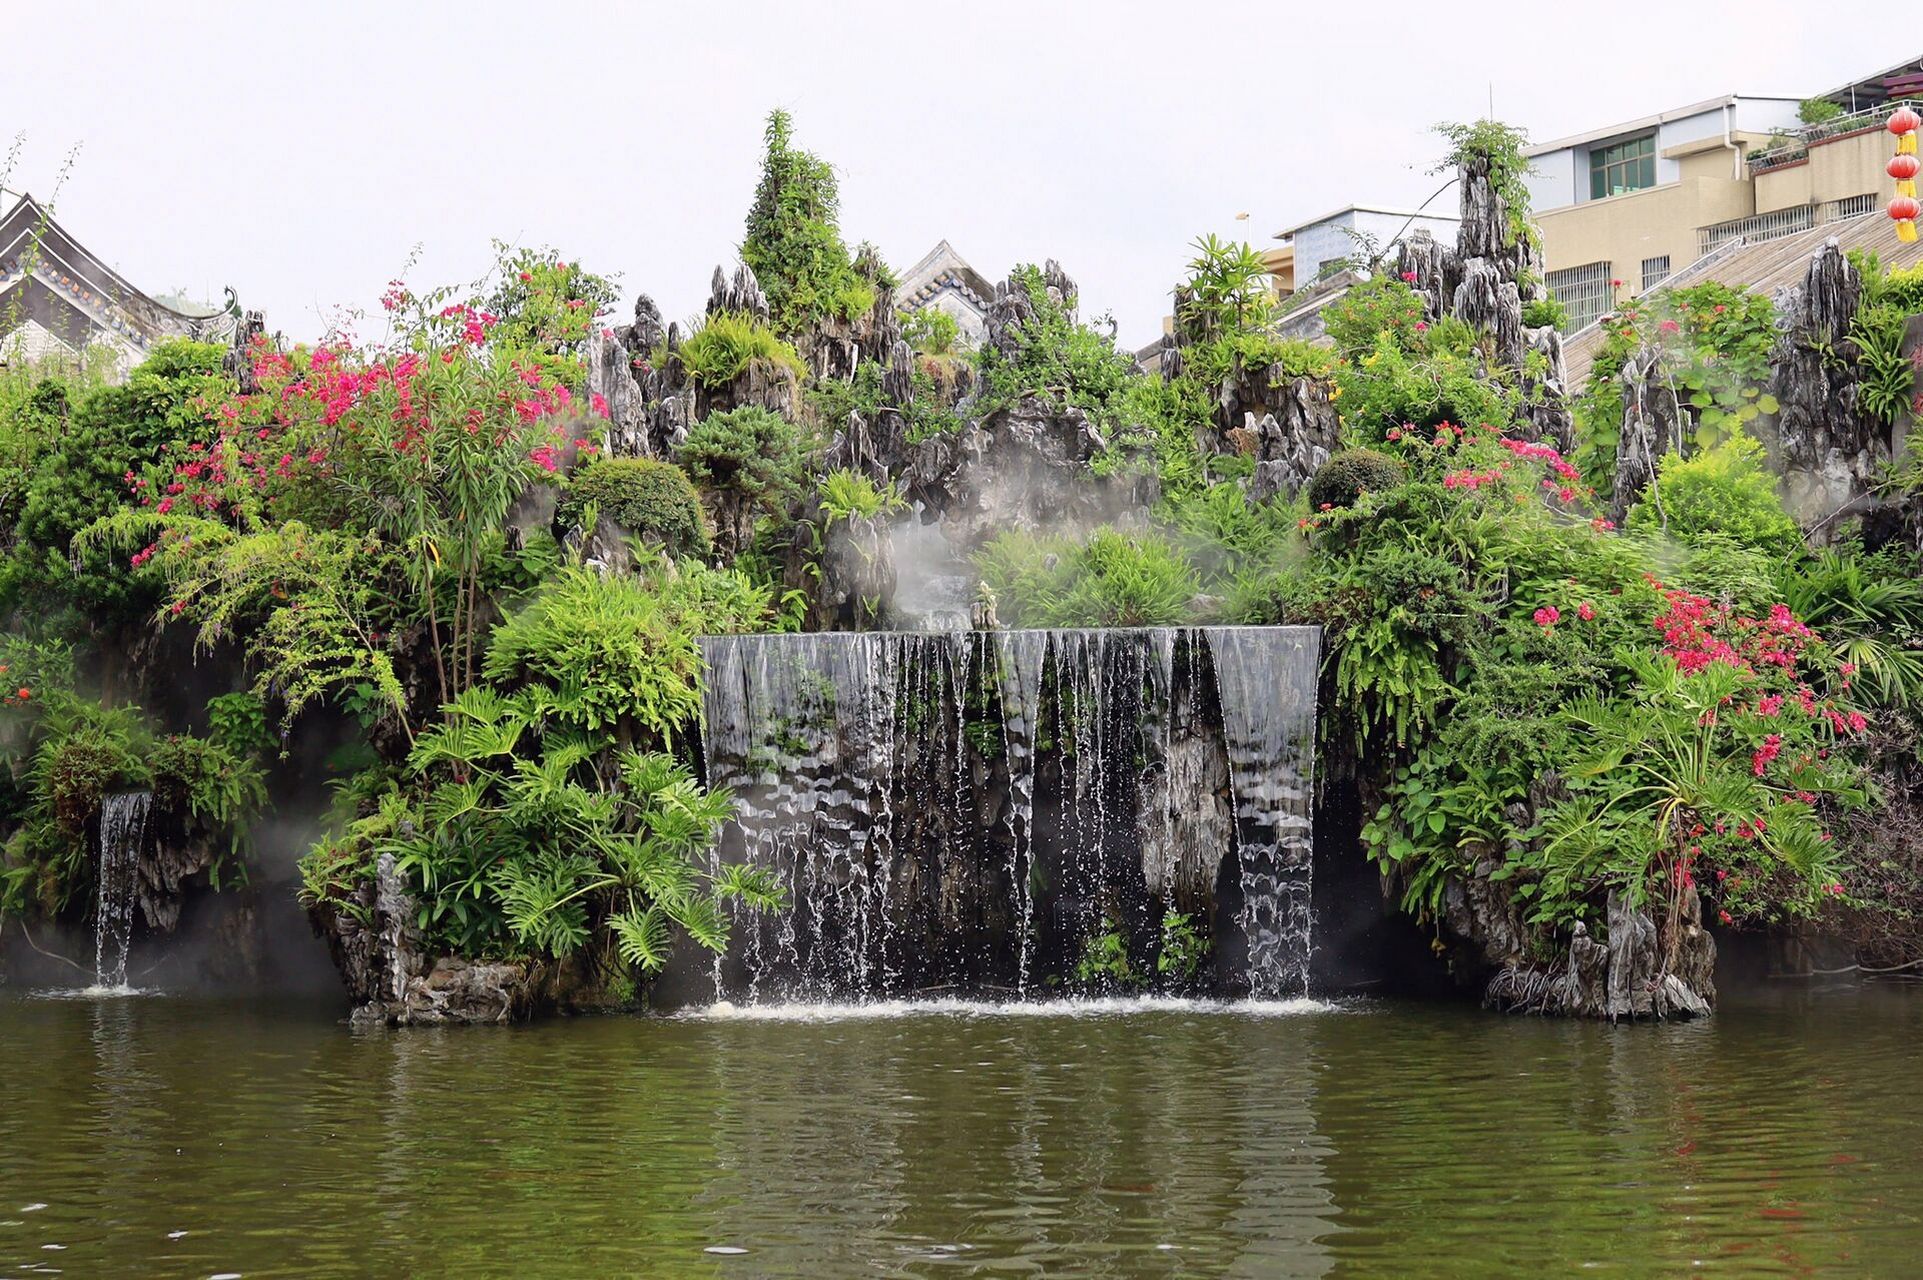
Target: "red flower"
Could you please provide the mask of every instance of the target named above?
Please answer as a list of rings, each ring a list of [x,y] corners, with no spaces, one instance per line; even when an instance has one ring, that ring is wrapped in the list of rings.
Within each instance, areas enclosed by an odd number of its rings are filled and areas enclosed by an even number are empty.
[[[1560,610],[1554,606],[1544,606],[1536,610],[1533,615],[1535,624],[1547,630],[1551,628],[1560,620]]]
[[[1590,621],[1594,619],[1596,614],[1592,604],[1586,600],[1579,604],[1577,612],[1580,619],[1584,621]]]
[[[1733,923],[1733,919],[1729,912],[1725,909],[1719,909],[1718,914],[1718,919],[1722,924],[1727,925]]]
[[[1414,271],[1406,271],[1401,273],[1401,279],[1406,283],[1414,284],[1418,277]]]
[[[1666,334],[1671,334],[1679,332],[1680,326],[1675,320],[1666,319],[1659,324],[1659,331]]]

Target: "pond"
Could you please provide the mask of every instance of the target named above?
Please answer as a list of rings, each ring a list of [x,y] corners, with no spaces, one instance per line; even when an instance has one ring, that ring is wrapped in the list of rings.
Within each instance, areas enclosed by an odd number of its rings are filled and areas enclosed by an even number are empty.
[[[0,1275],[202,1275],[1222,1276],[1652,1274],[1914,1275],[1923,1239],[1923,1121],[1913,1099],[1922,1078],[1923,990],[1883,988],[1815,996],[1799,990],[1736,1001],[1708,1022],[1620,1027],[1497,1017],[1465,1006],[1366,1002],[1218,1006],[1146,1001],[1051,1007],[956,1004],[555,1020],[514,1028],[353,1033],[330,1006],[150,996],[100,1000],[0,992]]]

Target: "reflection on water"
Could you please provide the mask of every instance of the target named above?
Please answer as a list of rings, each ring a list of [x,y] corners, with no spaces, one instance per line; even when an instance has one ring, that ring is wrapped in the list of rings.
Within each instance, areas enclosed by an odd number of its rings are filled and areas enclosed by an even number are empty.
[[[1911,1275],[1923,1234],[1923,1124],[1913,1112],[1923,993],[1897,990],[1730,1010],[1707,1024],[1620,1028],[1497,1018],[1463,1008],[1114,1002],[1046,1013],[991,1005],[719,1011],[674,1018],[561,1020],[526,1028],[351,1034],[326,1010],[159,999],[85,1001],[0,998],[0,1276],[44,1274],[922,1276],[949,1275],[1207,1276],[1657,1274]]]

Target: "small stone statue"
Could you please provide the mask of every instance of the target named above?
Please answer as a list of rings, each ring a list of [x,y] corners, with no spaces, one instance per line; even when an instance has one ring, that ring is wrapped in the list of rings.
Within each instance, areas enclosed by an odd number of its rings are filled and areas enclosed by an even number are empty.
[[[971,629],[978,631],[992,631],[1002,629],[997,614],[997,605],[995,593],[985,582],[978,585],[971,611]]]

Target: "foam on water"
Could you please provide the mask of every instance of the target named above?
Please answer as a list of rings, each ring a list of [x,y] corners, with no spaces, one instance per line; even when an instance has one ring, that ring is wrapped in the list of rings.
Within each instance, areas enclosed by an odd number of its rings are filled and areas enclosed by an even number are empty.
[[[680,1011],[671,1016],[684,1020],[807,1023],[887,1020],[930,1017],[1070,1019],[1176,1013],[1193,1015],[1256,1018],[1296,1016],[1338,1012],[1344,1007],[1330,1001],[1307,998],[1219,1000],[1164,996],[1131,996],[1081,999],[999,1001],[949,997],[922,999],[890,999],[855,1002],[783,1002],[737,1005],[727,1001]]]
[[[36,990],[29,993],[33,998],[57,1000],[105,1000],[160,995],[159,991],[149,988],[140,988],[127,984],[109,985],[95,984],[80,988],[56,988]]]

